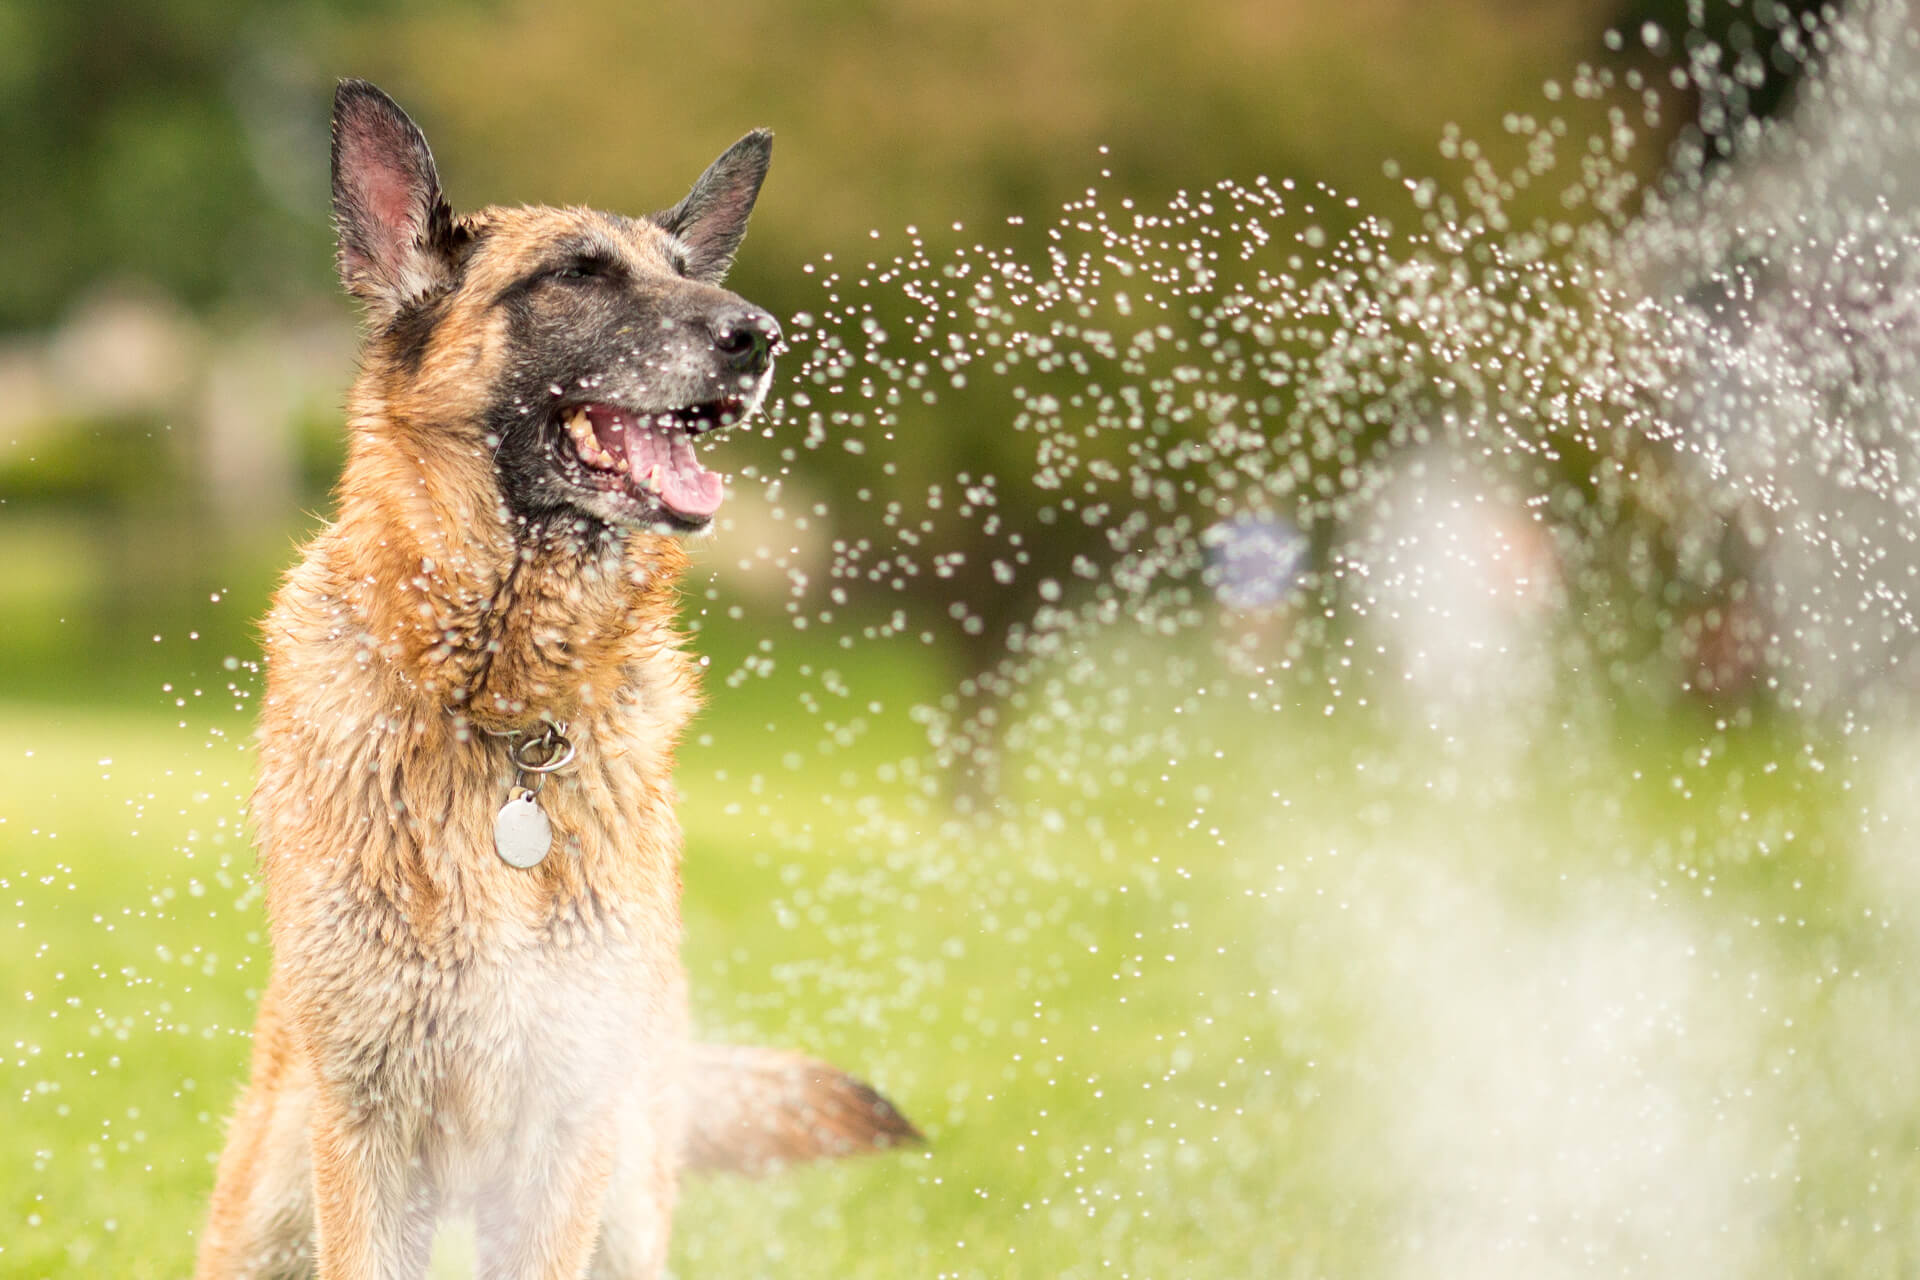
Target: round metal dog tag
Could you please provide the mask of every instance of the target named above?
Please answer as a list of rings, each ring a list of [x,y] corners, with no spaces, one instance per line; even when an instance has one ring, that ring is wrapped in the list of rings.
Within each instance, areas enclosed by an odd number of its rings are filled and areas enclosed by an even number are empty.
[[[506,863],[517,868],[527,868],[539,864],[550,851],[552,836],[549,820],[539,806],[533,793],[523,788],[514,788],[505,804],[496,815],[494,830],[497,852]]]

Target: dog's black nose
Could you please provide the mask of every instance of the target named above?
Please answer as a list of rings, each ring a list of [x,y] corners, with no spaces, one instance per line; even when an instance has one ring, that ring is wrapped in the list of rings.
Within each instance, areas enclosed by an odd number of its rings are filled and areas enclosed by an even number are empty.
[[[710,326],[715,343],[731,367],[744,373],[758,374],[770,367],[772,347],[780,340],[781,331],[777,321],[769,314],[754,307],[727,312],[715,317]]]

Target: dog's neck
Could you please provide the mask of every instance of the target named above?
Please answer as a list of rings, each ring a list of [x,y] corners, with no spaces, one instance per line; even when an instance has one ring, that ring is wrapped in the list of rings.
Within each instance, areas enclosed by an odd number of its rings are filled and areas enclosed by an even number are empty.
[[[686,566],[686,553],[673,537],[611,530],[565,513],[539,518],[520,517],[503,507],[490,456],[465,442],[469,435],[388,417],[356,421],[338,517],[324,557],[323,578],[303,594],[332,604],[368,652],[360,660],[390,673],[396,694],[455,709],[485,729],[525,728],[543,719],[582,720],[615,703],[639,663],[675,646],[676,583]],[[291,581],[282,604],[292,605],[297,581]]]

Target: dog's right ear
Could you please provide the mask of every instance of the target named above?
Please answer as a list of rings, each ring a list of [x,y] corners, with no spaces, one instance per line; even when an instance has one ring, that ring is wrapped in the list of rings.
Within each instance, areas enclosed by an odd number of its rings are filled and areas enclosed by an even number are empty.
[[[345,79],[337,86],[332,122],[332,202],[338,240],[338,266],[345,289],[365,303],[375,324],[385,323],[411,301],[443,287],[451,278],[452,214],[440,190],[433,160],[424,135],[392,98],[365,80]]]

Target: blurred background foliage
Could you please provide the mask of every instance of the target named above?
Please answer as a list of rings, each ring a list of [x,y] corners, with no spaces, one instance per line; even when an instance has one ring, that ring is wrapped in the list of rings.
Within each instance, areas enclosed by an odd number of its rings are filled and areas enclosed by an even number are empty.
[[[1400,192],[1395,160],[1457,192],[1467,167],[1437,163],[1435,145],[1446,123],[1498,150],[1505,116],[1537,105],[1540,84],[1590,60],[1656,65],[1663,51],[1636,37],[1607,52],[1606,31],[1688,27],[1686,0],[1361,0],[1336,6],[1266,0],[869,3],[615,4],[186,0],[0,2],[0,170],[7,174],[0,256],[0,599],[8,619],[0,692],[112,698],[150,687],[176,631],[193,625],[240,649],[293,536],[323,512],[339,453],[338,406],[351,373],[352,319],[332,280],[326,180],[328,94],[341,74],[368,76],[397,96],[427,128],[454,204],[571,201],[636,212],[666,205],[725,143],[755,124],[777,130],[777,160],[733,285],[784,316],[823,304],[806,262],[901,251],[910,227],[931,254],[974,243],[1038,247],[1059,207],[1098,181],[1104,196],[1161,203],[1177,190],[1270,173],[1356,197],[1325,212],[1331,236]],[[1002,510],[1015,528],[1037,505],[1008,405],[956,394],[912,417],[918,473],[888,475],[833,449],[786,459],[833,531],[856,535],[879,520],[886,487],[916,491],[963,473],[1003,478]],[[1789,9],[1765,4],[1703,7],[1691,25],[1734,48],[1761,48]],[[985,615],[981,648],[991,650],[1024,600],[984,582],[963,583]],[[1754,105],[1775,106],[1792,68],[1768,66]],[[1516,218],[1552,213],[1544,191],[1508,202]],[[1635,151],[1647,178],[1661,166],[1670,136]],[[1606,103],[1566,103],[1577,127],[1597,124]],[[1084,548],[1063,534],[1039,541],[1063,564]]]

